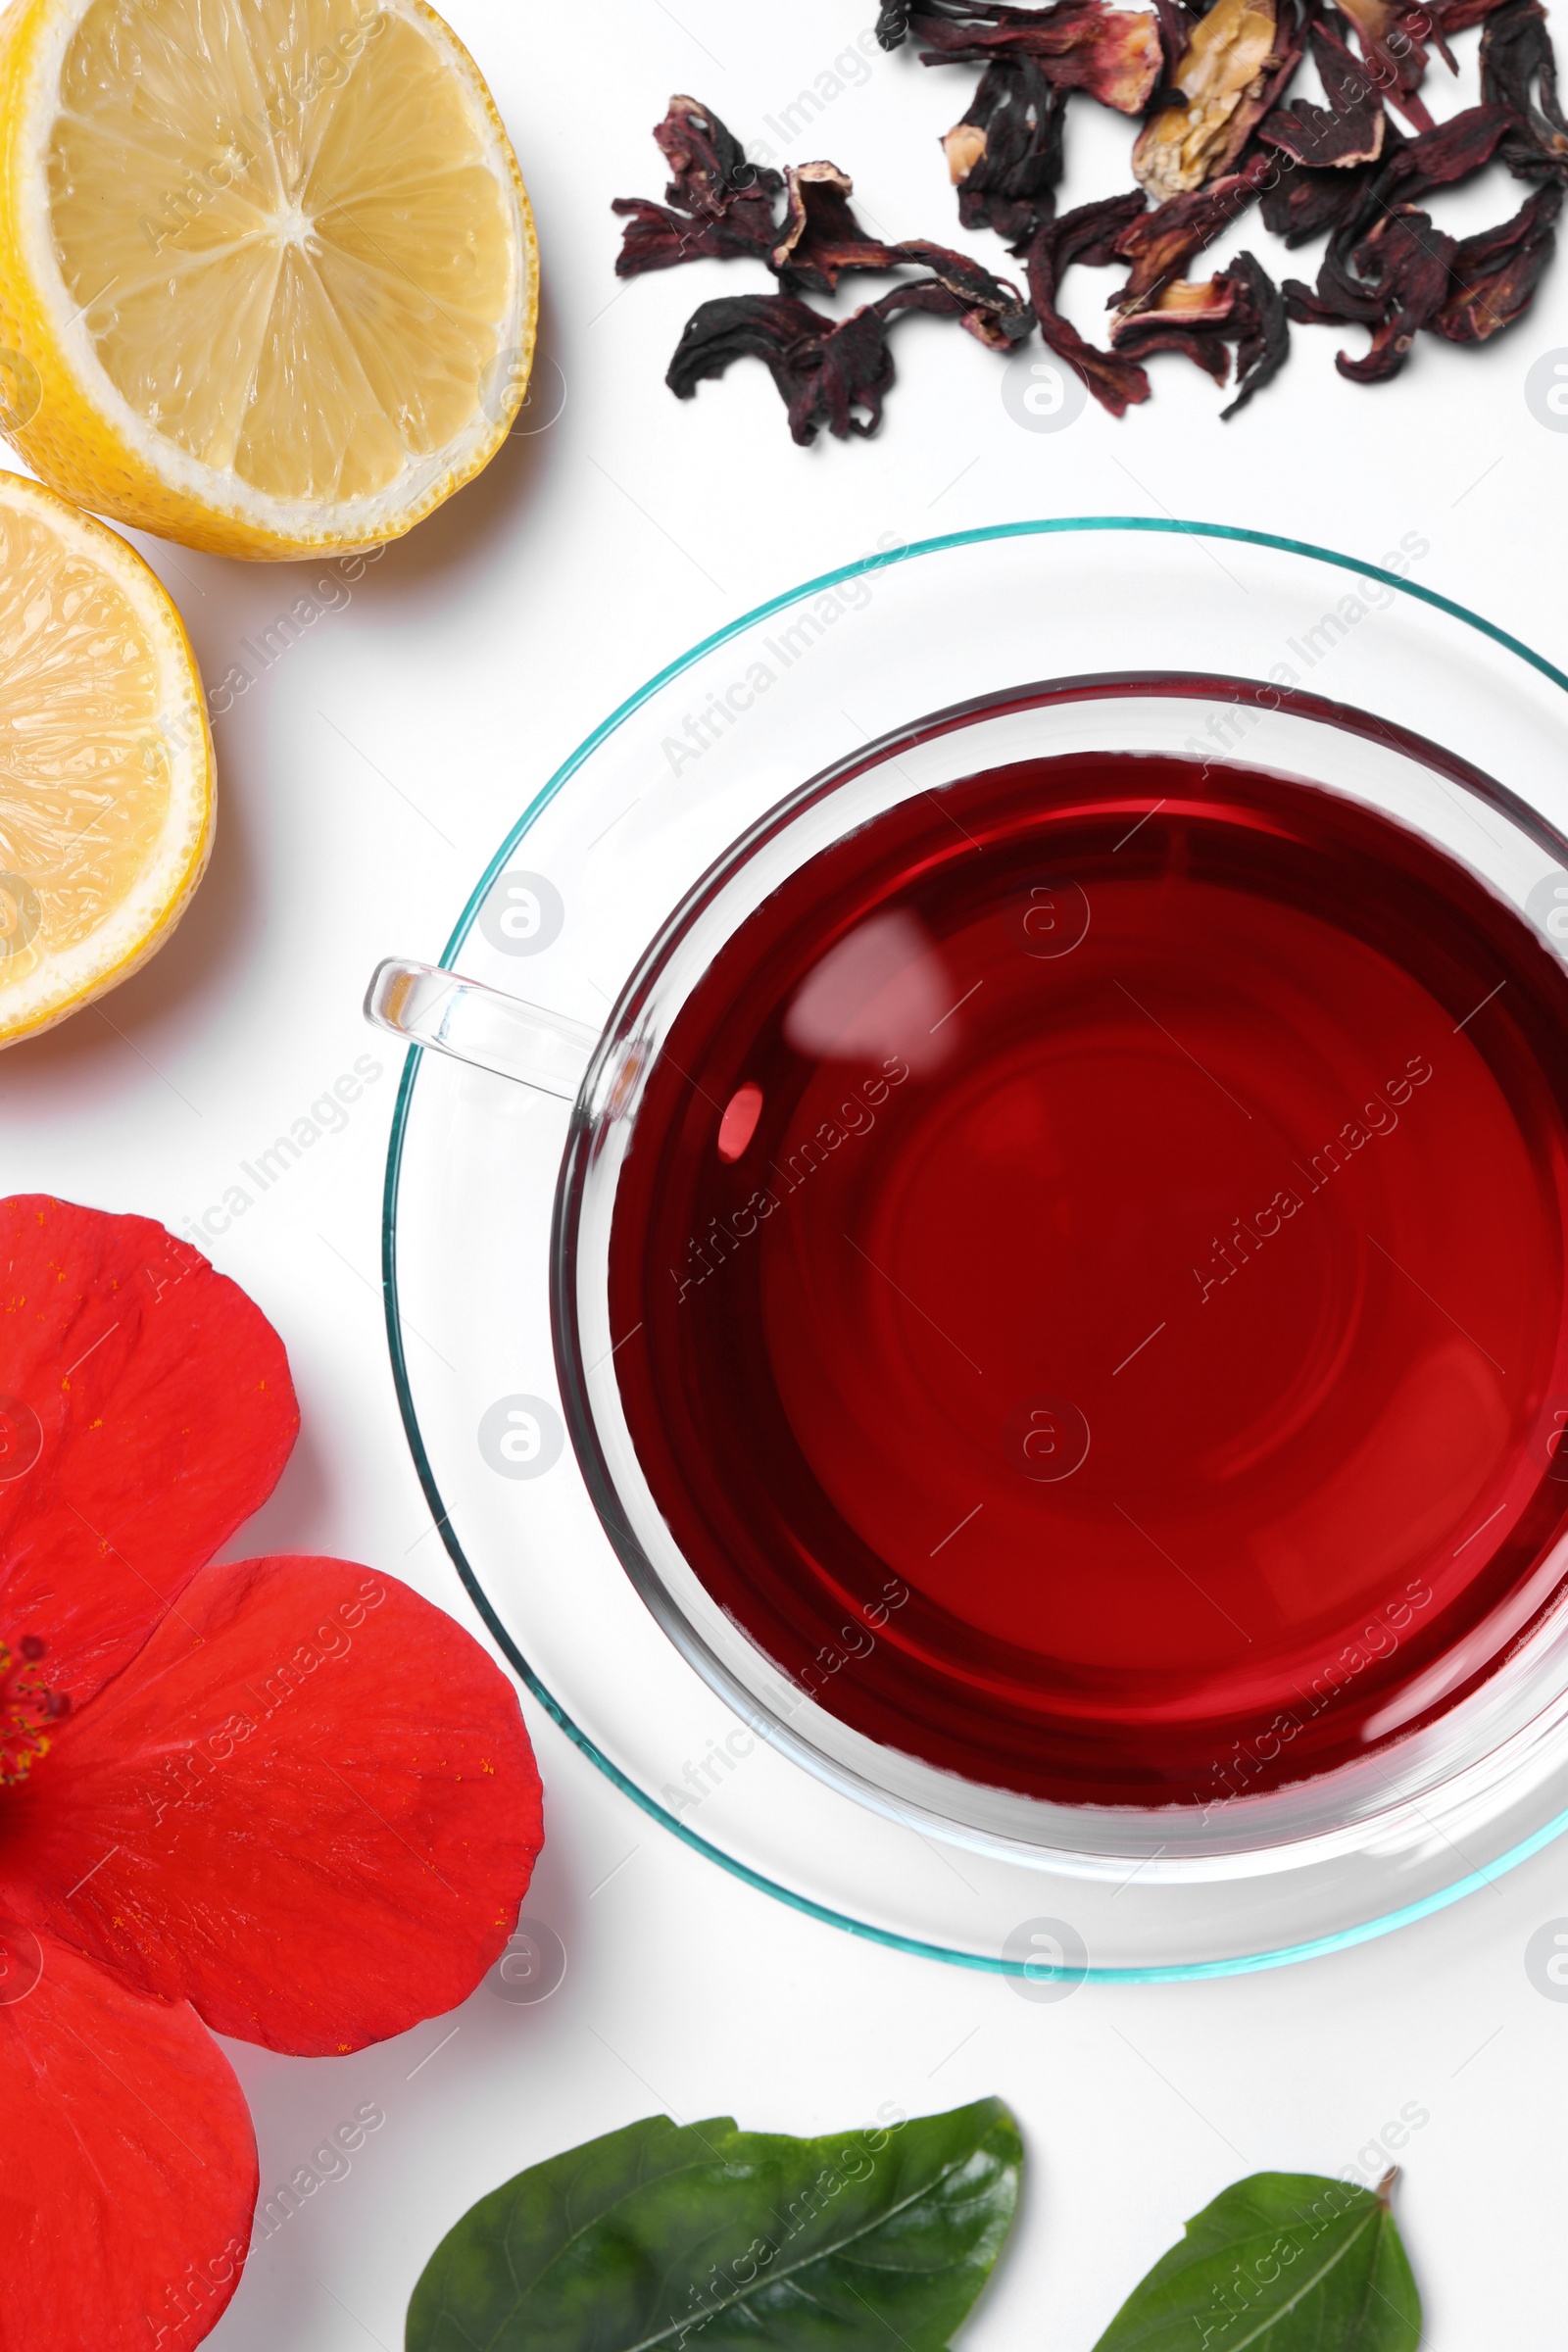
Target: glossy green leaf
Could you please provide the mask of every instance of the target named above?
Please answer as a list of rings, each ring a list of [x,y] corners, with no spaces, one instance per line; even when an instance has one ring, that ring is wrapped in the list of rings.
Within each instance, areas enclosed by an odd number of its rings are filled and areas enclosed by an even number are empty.
[[[1230,2187],[1186,2225],[1185,2236],[1144,2278],[1095,2347],[1095,2352],[1415,2352],[1421,2337],[1421,2307],[1410,2267],[1385,2194],[1312,2175],[1257,2174]]]
[[[649,2118],[524,2171],[474,2206],[438,2245],[410,2301],[406,2352],[941,2352],[978,2295],[1006,2236],[1017,2201],[1024,2153],[1013,2118],[1000,2100],[990,2099],[943,2115],[813,2139],[742,2132],[727,2118],[681,2127],[662,2117]]]

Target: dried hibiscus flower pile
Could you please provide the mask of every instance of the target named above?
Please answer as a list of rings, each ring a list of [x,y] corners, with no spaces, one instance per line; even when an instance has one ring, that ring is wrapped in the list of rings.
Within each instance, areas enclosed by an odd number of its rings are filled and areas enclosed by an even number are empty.
[[[886,0],[876,31],[885,50],[918,40],[923,64],[982,67],[969,109],[942,141],[963,228],[995,230],[1021,267],[1025,287],[922,238],[884,242],[856,218],[851,177],[827,161],[777,171],[749,163],[739,141],[709,108],[677,95],[655,134],[672,172],[664,204],[621,198],[612,209],[627,219],[616,273],[627,277],[700,258],[752,258],[771,271],[779,290],[709,300],[689,319],[665,379],[680,398],[744,356],[769,367],[798,442],[875,430],[894,371],[889,329],[908,311],[954,318],[988,347],[1006,354],[1035,331],[1114,416],[1148,398],[1150,357],[1178,351],[1235,390],[1227,417],[1273,378],[1289,354],[1289,321],[1367,327],[1366,353],[1338,355],[1340,372],[1363,383],[1396,374],[1422,328],[1460,343],[1482,343],[1524,315],[1551,252],[1568,171],[1568,126],[1557,105],[1554,56],[1541,0],[1213,0],[1206,10],[1159,0],[1151,14],[1081,0],[1031,9],[991,0]],[[1075,91],[1142,122],[1131,152],[1134,188],[1057,216],[1066,106]],[[1189,274],[1195,260],[1256,203],[1265,226],[1292,247],[1328,237],[1316,285],[1274,281],[1250,252],[1203,279]],[[1457,241],[1435,227],[1424,201],[1494,164],[1532,186],[1518,212],[1493,228]],[[1420,94],[1433,50],[1453,70],[1450,36],[1481,24],[1482,102],[1436,125]],[[1125,267],[1102,348],[1084,338],[1058,308],[1063,275],[1072,265]],[[854,270],[894,275],[893,287],[842,319],[824,315],[802,297],[830,294]],[[1288,97],[1298,68],[1310,56],[1327,103]]]

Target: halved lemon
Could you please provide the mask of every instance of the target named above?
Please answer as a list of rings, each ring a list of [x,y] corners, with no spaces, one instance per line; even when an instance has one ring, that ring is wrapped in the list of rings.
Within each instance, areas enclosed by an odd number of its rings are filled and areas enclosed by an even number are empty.
[[[199,673],[180,616],[153,571],[119,535],[20,475],[0,472],[0,1047],[46,1027],[123,979],[157,950],[177,921],[207,863],[214,821],[214,764]]]
[[[397,537],[477,472],[505,439],[526,390],[537,314],[537,246],[518,167],[487,88],[461,42],[422,0],[16,0],[0,31],[0,424],[44,480],[94,510],[196,547],[262,560],[365,547]]]

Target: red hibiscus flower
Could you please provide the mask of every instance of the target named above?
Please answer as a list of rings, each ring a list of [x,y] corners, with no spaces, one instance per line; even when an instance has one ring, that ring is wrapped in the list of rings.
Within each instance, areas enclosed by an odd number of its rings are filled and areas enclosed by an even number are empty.
[[[26,1197],[0,1202],[0,2352],[181,2352],[207,2333],[235,2289],[249,2242],[259,2176],[251,2121],[237,2080],[207,2029],[302,2055],[346,2052],[448,2009],[466,1996],[508,1941],[542,1838],[539,1782],[513,1688],[467,1634],[398,1582],[333,1559],[294,1556],[207,1564],[274,1486],[299,1421],[282,1344],[245,1295],[154,1222]]]

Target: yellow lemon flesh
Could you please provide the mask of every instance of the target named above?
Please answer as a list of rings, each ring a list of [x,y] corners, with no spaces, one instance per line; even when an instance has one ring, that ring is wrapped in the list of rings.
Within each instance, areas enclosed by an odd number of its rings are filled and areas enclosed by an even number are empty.
[[[199,673],[178,613],[152,570],[118,535],[19,475],[0,472],[0,1047],[46,1027],[125,978],[160,946],[177,920],[205,868],[213,829],[214,768]]]
[[[537,249],[519,170],[486,87],[460,41],[421,0],[19,0],[0,26],[0,421],[37,473],[63,493],[118,519],[212,551],[263,560],[369,546],[400,535],[480,469],[505,438],[525,391],[537,312]]]

